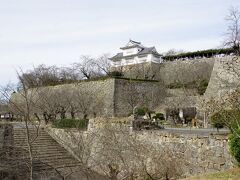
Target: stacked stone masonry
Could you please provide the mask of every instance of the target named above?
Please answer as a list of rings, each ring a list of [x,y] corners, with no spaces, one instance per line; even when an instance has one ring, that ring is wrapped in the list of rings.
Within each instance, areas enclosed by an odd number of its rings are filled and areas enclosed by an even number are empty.
[[[218,134],[206,136],[207,135],[188,134],[184,134],[172,133],[161,131],[139,131],[133,132],[129,131],[129,137],[136,137],[146,147],[156,147],[161,153],[163,149],[167,149],[175,153],[177,161],[181,162],[181,169],[182,173],[182,177],[204,173],[215,172],[232,168],[233,166],[233,160],[228,150],[228,139],[226,134]],[[49,129],[49,133],[53,136],[54,139],[61,143],[65,147],[71,151],[76,157],[78,153],[76,150],[76,144],[72,143],[76,140],[71,136],[69,136],[69,132],[61,129]],[[88,136],[90,132],[98,130],[97,132],[101,134],[104,129],[101,124],[95,125],[85,132],[74,132],[76,137],[80,135],[77,133],[83,133],[86,139],[83,141],[88,141]],[[95,137],[92,146],[97,147],[102,146]],[[151,154],[145,154],[145,159],[152,159]],[[98,156],[92,155],[95,158],[99,158]],[[93,154],[97,150],[92,150]],[[98,149],[98,153],[103,154],[99,151]]]

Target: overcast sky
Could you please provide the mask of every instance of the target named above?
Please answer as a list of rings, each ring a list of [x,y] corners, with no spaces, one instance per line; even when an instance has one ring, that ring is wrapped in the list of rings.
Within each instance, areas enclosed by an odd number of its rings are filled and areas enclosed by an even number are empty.
[[[0,0],[0,64],[1,68],[0,73],[0,85],[3,85],[10,81],[16,83],[16,76],[15,71],[20,68],[27,69],[42,63],[52,65],[67,65],[73,62],[79,61],[80,54],[96,56],[105,53],[115,54],[119,51],[119,47],[125,45],[130,38],[134,40],[138,41],[147,46],[155,46],[160,53],[164,52],[170,49],[181,49],[188,51],[220,47],[223,39],[223,35],[226,29],[226,23],[223,18],[228,14],[228,11],[231,6],[240,7],[240,0],[120,0],[33,0]]]

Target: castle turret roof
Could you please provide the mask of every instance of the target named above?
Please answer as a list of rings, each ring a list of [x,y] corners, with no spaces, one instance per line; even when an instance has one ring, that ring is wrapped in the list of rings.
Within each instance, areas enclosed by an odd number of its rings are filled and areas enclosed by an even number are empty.
[[[142,55],[149,54],[153,54],[159,57],[160,56],[162,56],[157,52],[155,47],[147,47],[141,46],[141,50],[136,54],[125,56],[124,57],[123,53],[118,53],[114,56],[111,58],[110,59],[110,60],[115,61],[117,61],[121,59],[122,58],[137,56]],[[133,47],[132,45],[131,48]]]

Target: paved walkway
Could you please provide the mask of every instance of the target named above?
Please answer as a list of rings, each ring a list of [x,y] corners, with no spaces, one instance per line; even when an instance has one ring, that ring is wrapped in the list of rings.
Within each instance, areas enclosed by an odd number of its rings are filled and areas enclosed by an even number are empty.
[[[177,133],[184,134],[197,134],[202,135],[219,134],[227,134],[231,132],[227,129],[219,129],[219,130],[218,132],[216,128],[209,128],[205,129],[201,128],[166,128],[160,131],[167,132]]]

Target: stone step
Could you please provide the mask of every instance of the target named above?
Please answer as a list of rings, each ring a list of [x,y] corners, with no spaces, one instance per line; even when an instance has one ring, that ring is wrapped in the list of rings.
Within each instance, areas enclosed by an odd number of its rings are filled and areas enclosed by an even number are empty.
[[[53,164],[60,163],[64,164],[71,163],[80,163],[71,157],[69,156],[64,156],[60,158],[56,156],[55,157],[53,156],[34,156],[34,159],[37,160],[41,161],[45,163],[49,163]],[[7,159],[9,160],[9,161],[14,163],[18,163],[27,162],[29,161],[29,158],[25,157],[20,158],[18,157],[12,157]]]
[[[34,138],[29,138],[30,141],[50,141],[48,140],[54,141],[54,140],[48,137],[38,137]],[[22,141],[20,142],[24,141],[27,141],[27,137],[14,137],[14,140],[17,141]]]
[[[72,155],[61,154],[60,156],[60,154],[56,155],[50,154],[34,154],[34,158],[39,159],[57,159],[55,158],[62,159],[68,159],[66,158],[70,159],[72,159],[74,158],[70,156]]]
[[[13,134],[15,135],[26,136],[27,134],[27,132],[19,132],[21,131],[17,132],[15,130]],[[32,132],[33,133],[29,132],[29,135],[38,135],[47,136],[48,135],[45,131],[44,133],[40,132],[38,134],[35,132],[36,133]]]
[[[64,149],[56,149],[58,148],[52,149],[54,148],[50,149],[46,149],[48,148],[43,149],[34,147],[33,149],[33,153],[37,154],[36,153],[40,154],[38,153],[43,154],[47,154],[62,153],[69,153]],[[28,147],[20,147],[26,150],[28,150]]]
[[[44,139],[45,138],[49,138],[48,135],[29,135],[30,138],[40,138]],[[19,139],[23,139],[27,137],[26,135],[22,135],[16,134],[15,133],[14,138]]]
[[[27,132],[25,129],[14,129],[14,134],[26,134]],[[38,134],[36,133],[41,134],[47,134],[47,133],[43,131],[45,130],[39,130],[38,132],[35,130],[30,130],[29,132],[28,130],[29,134]]]
[[[36,173],[36,171],[46,171],[55,169],[60,170],[66,168],[72,168],[81,167],[81,164],[73,163],[71,164],[62,165],[54,166],[52,167],[51,165],[37,164],[33,166],[33,169]]]
[[[44,142],[39,142],[41,143],[31,143],[32,148],[33,147],[46,148],[44,147],[48,148],[52,148],[57,147],[61,148],[59,147],[64,148],[59,145],[54,143],[55,142],[49,143],[45,143],[44,145]],[[28,143],[26,142],[16,142],[15,141],[14,146],[19,147],[28,147]]]
[[[54,141],[52,142],[35,142],[31,143],[32,146],[43,147],[59,147],[59,145],[55,144]],[[23,146],[23,147],[28,145],[27,142],[16,142],[15,140],[14,145],[17,146],[21,146],[19,147]]]
[[[48,138],[50,137],[44,135],[44,136],[39,135],[37,136],[33,135],[29,135],[30,140],[31,139],[35,138],[33,139],[39,138],[43,138],[41,139]],[[28,137],[24,135],[23,135],[14,135],[13,137],[17,139],[23,139]]]
[[[51,157],[45,158],[47,157],[42,158],[42,157],[40,158],[36,157],[35,159],[51,165],[55,165],[54,164],[56,165],[69,164],[73,163],[78,164],[80,164],[77,160],[72,158],[73,157],[63,157],[59,158],[55,157]]]

